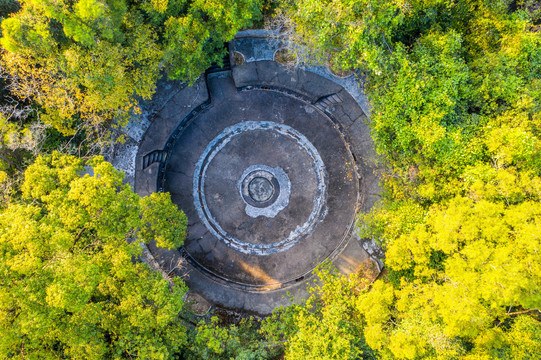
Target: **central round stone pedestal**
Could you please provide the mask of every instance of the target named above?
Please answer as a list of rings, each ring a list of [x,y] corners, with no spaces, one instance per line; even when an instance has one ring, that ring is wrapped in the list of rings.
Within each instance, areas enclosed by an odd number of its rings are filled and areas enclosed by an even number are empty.
[[[255,166],[251,166],[249,170],[244,171],[240,184],[240,191],[242,198],[247,205],[257,208],[267,208],[276,202],[280,194],[280,183],[273,173],[275,169],[263,170],[269,168],[260,164]],[[253,218],[263,214],[256,210]]]
[[[274,187],[270,181],[263,177],[256,177],[252,179],[248,185],[248,192],[251,199],[259,203],[263,203],[271,198],[274,192]]]

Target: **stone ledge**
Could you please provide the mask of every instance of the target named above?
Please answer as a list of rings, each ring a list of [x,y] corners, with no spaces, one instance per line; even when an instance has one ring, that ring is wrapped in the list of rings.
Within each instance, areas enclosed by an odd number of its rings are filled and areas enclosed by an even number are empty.
[[[252,85],[268,85],[282,87],[299,93],[308,97],[313,104],[323,97],[338,93],[342,88],[337,84],[314,73],[309,72],[296,68],[291,68],[277,63],[273,61],[257,61],[241,65],[233,68],[233,77],[236,87],[240,88]]]
[[[192,86],[183,88],[162,105],[162,109],[155,117],[145,133],[139,146],[135,160],[135,175],[134,188],[137,193],[144,196],[149,194],[158,190],[157,186],[159,169],[159,163],[150,164],[147,168],[143,168],[143,157],[155,150],[163,150],[170,138],[181,122],[185,118],[201,104],[209,100],[208,89],[204,77],[202,77]]]

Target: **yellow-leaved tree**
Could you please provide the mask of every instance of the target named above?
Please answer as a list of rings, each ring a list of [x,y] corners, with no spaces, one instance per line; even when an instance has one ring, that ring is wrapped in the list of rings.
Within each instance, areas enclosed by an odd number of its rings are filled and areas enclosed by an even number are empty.
[[[371,133],[377,150],[386,166],[381,178],[386,189],[382,202],[368,214],[360,214],[360,235],[376,239],[385,250],[385,274],[366,289],[358,289],[355,279],[323,272],[321,279],[327,285],[317,288],[315,297],[304,304],[277,311],[273,319],[265,325],[273,340],[283,341],[286,359],[316,358],[321,359],[536,359],[541,357],[541,84],[541,25],[531,2],[472,0],[348,1],[301,0],[284,5],[280,22],[290,33],[292,51],[327,61],[332,66],[346,69],[357,68],[365,75],[366,87],[371,103]]]
[[[178,317],[184,306],[183,297],[187,289],[180,279],[171,284],[147,265],[137,260],[141,254],[140,241],[147,242],[156,239],[159,246],[176,247],[181,245],[186,234],[186,217],[170,200],[169,195],[161,193],[142,199],[123,183],[123,175],[98,156],[88,161],[85,168],[82,160],[76,157],[55,153],[49,156],[40,157],[26,170],[21,199],[12,201],[8,206],[0,211],[0,331],[0,358],[51,358],[92,359],[117,358],[176,359],[186,342],[186,330]]]
[[[138,111],[136,97],[147,99],[154,93],[156,80],[165,69],[170,77],[192,82],[215,61],[220,62],[225,52],[224,42],[231,40],[238,30],[250,25],[260,16],[259,0],[236,0],[225,3],[218,1],[189,1],[183,0],[163,1],[94,0],[60,1],[45,0],[31,1],[22,0],[20,10],[2,21],[2,65],[12,77],[12,90],[17,96],[34,100],[43,110],[42,121],[65,134],[72,134],[78,130],[85,130],[89,135],[107,128],[112,124],[124,124],[130,113]]]

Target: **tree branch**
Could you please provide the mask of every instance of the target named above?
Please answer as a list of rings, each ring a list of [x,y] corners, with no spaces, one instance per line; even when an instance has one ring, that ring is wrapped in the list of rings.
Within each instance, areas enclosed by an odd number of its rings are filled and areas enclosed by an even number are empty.
[[[514,312],[510,313],[507,313],[507,315],[511,316],[523,314],[531,312],[535,312],[536,311],[541,313],[541,310],[536,308],[535,309],[531,309],[527,310]]]

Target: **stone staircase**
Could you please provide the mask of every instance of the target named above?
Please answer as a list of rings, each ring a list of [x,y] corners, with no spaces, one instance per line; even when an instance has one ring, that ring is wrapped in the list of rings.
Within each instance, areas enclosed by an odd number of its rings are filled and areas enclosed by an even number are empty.
[[[221,66],[217,63],[216,62],[212,63],[210,67],[205,71],[205,74],[208,75],[214,73],[226,71],[230,71],[231,69],[231,62],[229,54],[229,50],[225,55],[222,60],[223,62],[223,66]]]

